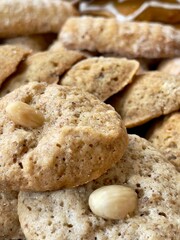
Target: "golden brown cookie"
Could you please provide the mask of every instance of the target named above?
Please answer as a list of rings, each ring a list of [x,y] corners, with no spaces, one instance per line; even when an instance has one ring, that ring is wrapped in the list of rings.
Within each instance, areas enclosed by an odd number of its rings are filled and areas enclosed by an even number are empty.
[[[0,99],[0,166],[0,187],[5,185],[7,189],[18,190],[26,190],[41,191],[56,190],[65,187],[71,187],[80,185],[90,181],[100,176],[110,168],[123,154],[127,146],[127,134],[121,119],[115,110],[110,106],[102,102],[92,95],[75,88],[50,84],[33,82],[19,88]]]
[[[105,174],[96,180],[77,188],[45,193],[35,193],[21,192],[18,201],[18,210],[21,226],[27,239],[28,240],[34,239],[39,240],[43,239],[48,240],[60,239],[65,240],[81,239],[86,240],[94,239],[101,240],[158,240],[179,240],[179,232],[178,223],[180,211],[179,212],[177,180],[178,174],[173,165],[166,161],[162,154],[156,149],[146,140],[134,135],[129,135],[129,145],[121,161],[119,162]],[[98,217],[91,212],[88,205],[88,199],[90,195],[94,190],[106,185],[111,185],[114,184],[127,186],[135,190],[138,196],[138,206],[134,215],[128,217],[124,220],[109,220]]]
[[[163,153],[171,163],[173,163],[177,168],[180,172],[180,112],[175,112],[162,118],[156,121],[150,128],[147,134],[146,138],[158,149],[162,150]]]
[[[114,18],[104,18],[98,17],[96,18],[84,16],[82,17],[73,17],[68,19],[65,23],[63,27],[59,37],[65,46],[72,49],[85,50],[93,51],[101,53],[111,53],[118,54],[123,57],[140,58],[164,58],[171,57],[180,56],[180,31],[170,26],[161,24],[154,23],[140,22],[121,22]]]
[[[29,50],[27,50],[21,47],[8,45],[3,45],[1,46],[0,47],[0,85],[5,81],[7,77],[8,77],[14,72],[21,61],[30,53]]]
[[[82,53],[75,51],[71,51],[66,49],[62,47],[63,48],[60,48],[55,51],[50,51],[41,52],[34,54],[30,56],[20,65],[18,70],[15,75],[8,79],[2,87],[0,91],[0,95],[1,97],[12,91],[17,88],[28,83],[29,82],[34,81],[52,83],[56,83],[58,82],[61,75],[71,67],[71,66],[85,57]]]
[[[16,192],[6,192],[0,191],[0,240],[21,239],[23,238],[24,240],[23,234],[20,227],[17,211],[18,195],[18,193]]]
[[[114,94],[118,92],[131,82],[139,67],[139,62],[132,60],[113,58],[95,57],[84,60],[80,62],[75,65],[68,71],[60,82],[61,85],[68,86],[75,86],[83,90],[93,94],[99,98],[100,100],[104,101]]]
[[[162,61],[158,67],[158,70],[169,74],[176,75],[180,75],[180,58],[173,58],[175,59],[170,59]]]
[[[117,111],[121,116],[124,122],[126,127],[129,128],[137,126],[147,122],[152,119],[164,115],[168,114],[174,111],[179,110],[180,106],[180,77],[166,74],[166,73],[159,72],[153,71],[155,72],[147,72],[141,75],[137,76],[135,80],[129,85],[120,93],[112,97],[110,101],[111,104]]]
[[[26,35],[41,33],[54,32],[58,32],[63,24],[69,16],[77,15],[77,12],[72,5],[72,4],[64,1],[54,0],[32,0],[28,1],[20,0],[12,0],[14,1],[6,0],[1,0],[0,9],[0,37],[3,38]]]

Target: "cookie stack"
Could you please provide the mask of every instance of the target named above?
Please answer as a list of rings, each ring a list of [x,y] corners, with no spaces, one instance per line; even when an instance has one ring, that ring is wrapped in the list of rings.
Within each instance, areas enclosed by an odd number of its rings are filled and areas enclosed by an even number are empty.
[[[180,31],[174,27],[158,23],[140,22],[121,22],[114,18],[108,18],[88,16],[80,16],[79,12],[71,2],[55,0],[7,1],[1,0],[0,8],[0,125],[0,239],[54,240],[58,239],[65,240],[111,240],[149,240],[179,239],[179,190],[180,150],[179,141],[180,77],[178,69],[180,54]]]

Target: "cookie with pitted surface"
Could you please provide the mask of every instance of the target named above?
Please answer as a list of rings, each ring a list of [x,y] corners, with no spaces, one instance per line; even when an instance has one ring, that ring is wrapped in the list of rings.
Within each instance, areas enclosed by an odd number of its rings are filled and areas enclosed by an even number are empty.
[[[67,239],[71,240],[78,239],[88,240],[92,239],[103,240],[109,240],[113,239],[124,240],[130,240],[134,239],[143,240],[157,240],[169,239],[178,240],[178,221],[179,207],[177,203],[178,194],[177,183],[178,174],[173,165],[164,159],[163,155],[146,140],[134,135],[129,135],[129,145],[122,159],[118,162],[106,173],[99,178],[87,184],[77,188],[45,193],[35,193],[21,192],[18,199],[18,210],[20,223],[27,240],[32,239],[40,240],[45,239],[49,240],[60,239],[64,240]],[[103,186],[112,184],[121,185],[125,185],[135,190],[138,196],[138,207],[134,215],[124,220],[108,220],[95,216],[90,210],[88,204],[88,199],[90,195],[94,190]]]
[[[61,85],[68,86],[75,86],[83,90],[93,94],[99,98],[100,100],[104,101],[114,94],[118,92],[131,82],[139,67],[139,63],[134,60],[130,60],[122,58],[118,59],[119,58],[113,58],[95,57],[84,60],[80,62],[75,65],[68,71],[60,82]]]
[[[128,138],[125,128],[120,117],[112,107],[102,102],[92,95],[76,88],[61,86],[54,84],[48,85],[44,83],[33,82],[17,89],[0,99],[0,167],[0,186],[15,190],[28,190],[41,191],[56,190],[65,187],[71,187],[81,185],[98,177],[110,168],[123,154],[127,146]]]
[[[4,45],[0,46],[0,86],[6,79],[6,78],[10,76],[16,69],[19,64],[30,52],[30,51],[25,49],[21,47],[14,46],[8,45]]]
[[[175,112],[162,118],[157,120],[150,128],[148,132],[146,137],[156,148],[161,150],[165,154],[169,161],[175,165],[180,172],[180,112]]]
[[[17,239],[24,239],[23,234],[20,227],[17,211],[18,195],[18,193],[16,192],[4,192],[0,191],[0,240]]]
[[[29,1],[19,0],[1,0],[0,9],[0,37],[3,38],[28,35],[32,34],[52,32],[58,32],[66,20],[71,16],[77,15],[77,11],[75,9],[72,4],[65,1],[53,0],[33,0]]]
[[[33,54],[30,56],[20,65],[18,70],[15,75],[14,75],[7,80],[2,87],[0,91],[0,95],[1,97],[12,91],[17,88],[28,83],[29,82],[34,81],[52,83],[57,83],[59,80],[60,76],[74,64],[81,60],[81,59],[85,58],[84,54],[81,53],[77,51],[72,51],[68,50],[63,47],[62,47],[55,51],[50,50]]]
[[[175,59],[170,59],[162,61],[158,67],[158,70],[169,74],[176,75],[180,75],[180,58],[173,58]]]
[[[166,115],[174,111],[179,110],[180,106],[180,77],[178,76],[169,75],[166,73],[156,71],[152,72],[147,72],[143,74],[136,77],[131,84],[126,87],[121,93],[117,94],[111,98],[110,103],[119,113],[124,121],[126,127],[131,128],[145,123],[154,118],[156,118],[162,115]]]
[[[121,22],[114,18],[91,17],[85,16],[80,17],[73,17],[68,19],[63,26],[59,37],[65,46],[72,49],[86,50],[93,51],[101,53],[114,53],[124,57],[139,58],[164,58],[171,57],[180,56],[180,31],[170,26],[161,24],[154,23],[140,22]]]

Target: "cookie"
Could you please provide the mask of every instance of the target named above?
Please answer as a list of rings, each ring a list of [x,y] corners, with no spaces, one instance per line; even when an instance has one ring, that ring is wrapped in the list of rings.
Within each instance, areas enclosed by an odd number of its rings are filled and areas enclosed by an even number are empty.
[[[65,75],[63,79],[60,82],[61,85],[68,86],[75,86],[83,90],[93,94],[99,98],[100,100],[104,101],[114,94],[121,90],[132,81],[133,77],[138,70],[140,64],[134,60],[121,59],[115,58],[93,57],[95,58],[90,58],[82,61],[73,66]]]
[[[18,193],[16,192],[4,192],[0,191],[0,240],[21,239],[23,238],[24,240],[23,234],[20,227],[17,211],[18,195]]]
[[[48,47],[49,42],[45,34],[44,35],[40,34],[38,35],[25,36],[19,37],[6,39],[2,42],[5,44],[9,44],[10,45],[23,47],[27,49],[32,51],[33,53],[36,52],[43,51],[47,49]]]
[[[33,0],[29,1],[19,0],[1,0],[0,9],[0,37],[3,38],[26,35],[41,33],[54,32],[58,32],[63,24],[67,19],[68,17],[72,16],[77,15],[77,11],[75,9],[72,4],[64,1],[54,0]]]
[[[166,161],[161,153],[157,150],[147,141],[135,135],[129,135],[129,145],[121,161],[119,162],[105,174],[96,180],[89,183],[81,187],[45,193],[35,193],[21,192],[18,199],[18,210],[20,223],[27,240],[32,239],[40,240],[45,239],[52,240],[56,239],[69,240],[79,239],[88,240],[92,239],[101,240],[109,240],[113,239],[124,240],[130,240],[134,239],[143,240],[160,240],[169,239],[178,240],[179,238],[178,232],[179,207],[177,203],[178,194],[177,185],[177,180],[178,174],[173,165]],[[112,184],[128,186],[136,191],[138,198],[138,208],[134,215],[124,220],[107,220],[95,216],[90,210],[88,206],[88,199],[92,191],[105,185],[112,185]]]
[[[56,190],[65,187],[70,187],[77,186],[100,176],[116,162],[123,154],[127,145],[127,134],[121,119],[115,110],[109,105],[105,104],[89,93],[81,91],[78,89],[54,84],[48,85],[44,83],[39,83],[33,82],[17,89],[0,99],[0,142],[0,186],[15,190],[26,190],[41,191]],[[16,108],[6,107],[16,101]],[[38,117],[36,112],[38,110]]]
[[[171,114],[166,116],[165,117],[158,120],[151,126],[147,134],[146,138],[158,149],[162,150],[163,154],[167,157],[169,161],[175,165],[180,172],[180,112],[175,112]]]
[[[6,79],[6,78],[10,76],[16,69],[19,64],[30,52],[27,50],[21,47],[7,45],[4,45],[0,46],[0,86]]]
[[[0,95],[1,97],[12,91],[17,88],[28,83],[29,82],[34,81],[52,83],[56,83],[59,81],[59,77],[66,71],[74,64],[79,61],[85,57],[82,53],[75,51],[71,51],[66,49],[62,47],[63,48],[60,48],[56,51],[46,51],[37,53],[30,56],[22,63],[15,75],[8,79],[2,87],[0,91]]]
[[[180,75],[180,58],[173,58],[175,59],[170,59],[162,61],[158,67],[158,70],[169,74],[176,75]]]
[[[68,19],[65,23],[60,33],[59,37],[65,46],[72,49],[85,50],[93,51],[101,53],[114,53],[124,57],[139,58],[164,58],[171,57],[180,56],[180,31],[170,26],[155,23],[139,22],[121,22],[114,18],[106,18],[96,17],[96,18],[84,16],[82,17],[73,17]]]
[[[147,72],[141,75],[137,76],[135,80],[129,85],[120,93],[119,93],[111,98],[110,103],[117,111],[121,116],[127,128],[129,128],[144,124],[145,123],[154,118],[156,118],[162,115],[166,115],[174,111],[179,110],[180,106],[180,77],[166,74],[166,73],[155,71],[153,72]]]

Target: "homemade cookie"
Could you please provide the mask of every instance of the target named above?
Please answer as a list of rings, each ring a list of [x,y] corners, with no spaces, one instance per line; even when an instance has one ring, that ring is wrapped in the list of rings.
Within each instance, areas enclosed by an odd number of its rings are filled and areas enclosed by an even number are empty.
[[[177,181],[178,173],[172,164],[166,161],[161,153],[157,150],[146,140],[134,135],[129,135],[129,145],[121,161],[119,162],[105,174],[96,180],[77,188],[45,193],[35,193],[21,192],[18,201],[18,210],[20,223],[27,240],[34,239],[39,240],[43,239],[52,240],[56,239],[67,240],[79,239],[88,240],[92,239],[101,240],[130,240],[134,239],[143,240],[171,240],[169,239],[178,240],[179,238],[178,232],[179,206],[177,202],[178,196]],[[136,191],[138,198],[138,208],[134,215],[124,220],[106,220],[100,217],[95,216],[90,210],[88,204],[88,199],[91,193],[96,189],[105,185],[112,185],[112,184],[128,186]]]
[[[121,22],[114,18],[110,18],[92,17],[82,16],[84,17],[73,17],[68,19],[63,26],[59,37],[65,46],[72,49],[86,50],[93,51],[101,53],[114,53],[124,57],[141,58],[162,58],[180,56],[180,31],[170,26],[161,24],[142,22]]]
[[[0,85],[4,82],[6,78],[10,76],[16,69],[19,63],[30,53],[29,50],[27,50],[21,47],[15,46],[6,45],[2,45],[1,47],[0,45]]]
[[[180,112],[175,112],[170,115],[164,117],[164,118],[157,120],[151,128],[150,128],[148,133],[146,137],[156,148],[162,150],[162,151],[169,161],[175,165],[180,172]]]
[[[18,218],[17,210],[18,194],[17,192],[4,192],[0,191],[0,240],[4,240],[17,239],[15,240],[22,238],[24,239],[23,234],[21,230]]]
[[[110,168],[123,154],[127,146],[127,134],[120,117],[111,106],[105,104],[92,95],[75,88],[62,86],[55,84],[48,85],[44,83],[39,83],[33,82],[17,89],[0,99],[0,167],[0,186],[15,190],[26,190],[41,191],[56,190],[65,187],[71,187],[80,185],[97,178]],[[15,106],[11,104],[16,102]]]
[[[78,63],[71,68],[60,82],[61,85],[70,86],[75,86],[83,90],[93,94],[99,98],[100,100],[104,101],[111,96],[116,93],[123,89],[125,86],[131,82],[139,67],[139,63],[135,60],[131,60],[114,58],[94,57],[95,58],[90,58],[82,61]]]
[[[180,58],[173,58],[175,59],[170,59],[162,61],[158,67],[158,70],[169,74],[176,75],[180,75]]]
[[[69,16],[77,15],[77,11],[75,9],[72,4],[64,1],[54,0],[33,0],[29,1],[19,0],[1,0],[0,9],[0,37],[3,38],[18,36],[23,35],[27,35],[40,33],[55,32],[59,32],[61,27]]]
[[[174,111],[179,110],[180,106],[180,77],[166,74],[168,73],[157,72],[155,71],[153,72],[147,72],[142,75],[137,76],[130,85],[125,88],[122,92],[117,94],[111,98],[110,103],[117,111],[121,116],[125,124],[125,126],[129,128],[137,126],[147,122],[152,119],[160,116],[168,114]]]
[[[82,53],[75,51],[71,51],[66,49],[62,47],[63,48],[60,48],[56,51],[50,51],[40,52],[32,55],[27,58],[20,66],[18,70],[15,75],[8,79],[2,87],[0,91],[0,95],[1,97],[12,91],[17,88],[28,83],[29,82],[34,81],[52,83],[57,83],[59,80],[60,76],[74,64],[79,61],[85,57]]]

